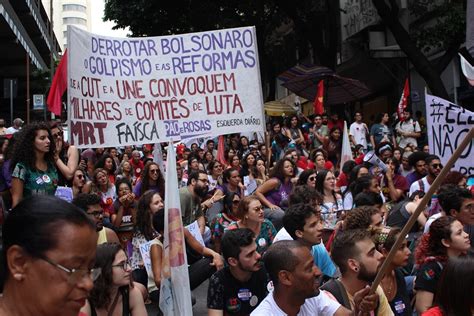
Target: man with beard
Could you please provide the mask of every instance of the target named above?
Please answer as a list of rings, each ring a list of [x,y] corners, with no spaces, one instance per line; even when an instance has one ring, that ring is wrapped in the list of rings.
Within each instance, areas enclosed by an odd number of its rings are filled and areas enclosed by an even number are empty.
[[[425,160],[428,156],[428,154],[420,151],[421,152],[415,152],[410,155],[408,159],[409,164],[413,167],[414,170],[406,176],[406,180],[407,180],[409,185],[419,180],[425,176],[426,176],[426,164]]]
[[[202,204],[209,208],[209,200],[202,203],[202,199],[205,198],[208,191],[208,185],[209,181],[207,175],[204,171],[192,171],[188,177],[187,186],[179,189],[179,194],[183,225],[189,225],[195,221],[197,221],[202,236],[205,242],[210,240],[210,229],[205,224],[205,219],[202,208]]]
[[[261,267],[260,260],[261,256],[256,250],[255,236],[252,230],[245,228],[227,231],[222,238],[222,251],[227,266],[217,272],[210,278],[208,290],[207,304],[209,316],[236,315],[249,315],[265,297],[267,293],[267,276],[265,270]]]
[[[410,196],[414,192],[418,190],[422,191],[426,193],[430,189],[431,185],[440,173],[443,166],[442,165],[439,157],[435,155],[428,155],[425,160],[427,175],[419,180],[412,183],[410,187],[409,194]]]
[[[320,291],[319,286],[322,276],[321,272],[314,264],[311,254],[308,248],[297,241],[284,240],[273,244],[265,253],[263,260],[267,271],[273,284],[274,289],[251,314],[251,316],[284,316],[288,315],[292,316],[327,315],[352,315],[352,312],[337,302],[325,291]],[[367,312],[374,309],[376,305],[376,295],[368,295],[369,288],[359,291],[355,296],[356,306],[355,315],[358,315],[359,311]]]
[[[103,210],[100,205],[101,199],[98,195],[92,194],[80,193],[77,197],[73,199],[72,204],[78,207],[85,212],[96,225],[96,230],[98,233],[98,239],[97,244],[107,243],[119,243],[119,239],[116,233],[111,229],[103,226]]]
[[[357,305],[356,294],[359,291],[367,288],[374,280],[381,265],[383,258],[382,254],[377,251],[374,243],[371,238],[370,233],[366,230],[356,229],[343,231],[338,234],[332,244],[331,257],[340,270],[341,277],[328,282],[321,288],[332,293],[337,300],[345,307],[354,311]],[[378,286],[375,293],[378,297],[379,303],[375,311],[375,315],[388,316],[394,315],[382,288]]]

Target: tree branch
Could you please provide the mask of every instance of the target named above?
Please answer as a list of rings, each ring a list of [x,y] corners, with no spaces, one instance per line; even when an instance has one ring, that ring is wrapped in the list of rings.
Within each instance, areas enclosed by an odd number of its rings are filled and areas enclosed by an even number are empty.
[[[439,74],[441,74],[446,68],[458,52],[459,48],[462,43],[458,41],[452,43],[450,43],[452,44],[448,47],[443,55],[438,61],[435,66]]]

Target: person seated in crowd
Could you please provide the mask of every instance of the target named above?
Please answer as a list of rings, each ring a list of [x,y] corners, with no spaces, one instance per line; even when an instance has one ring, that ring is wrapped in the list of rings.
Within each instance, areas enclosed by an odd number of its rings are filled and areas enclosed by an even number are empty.
[[[400,168],[399,170],[401,175],[405,177],[405,179],[408,175],[409,174],[414,171],[413,165],[412,167],[409,162],[409,157],[413,154],[410,152],[405,152],[402,154]],[[408,179],[406,179],[409,185],[411,185],[412,184],[408,182]]]
[[[12,199],[12,207],[16,206],[23,198],[34,195],[54,195],[58,184],[58,173],[55,164],[55,144],[48,126],[43,123],[34,123],[26,126],[20,130],[16,142],[11,160],[10,166],[12,173],[11,191]]]
[[[393,206],[389,213],[387,217],[386,224],[391,227],[403,228],[417,208],[425,194],[424,192],[420,191],[415,191],[409,198]],[[418,225],[414,225],[412,229],[410,230],[410,234],[416,234],[420,229],[420,227],[424,227],[426,223],[427,219],[425,213],[421,212],[417,217],[417,221]],[[414,239],[410,237],[411,241]]]
[[[104,224],[107,226],[112,224],[110,218],[114,211],[114,201],[117,199],[116,188],[109,180],[107,173],[104,169],[99,168],[94,171],[93,184],[91,189],[91,193],[97,194],[101,199],[101,206],[104,211]]]
[[[399,174],[399,169],[400,165],[396,158],[391,157],[384,160],[387,166],[387,170],[384,175],[383,180],[383,184],[382,191],[387,201],[394,203],[401,201],[405,196],[409,188],[406,178]]]
[[[104,212],[100,205],[101,198],[95,194],[80,193],[72,200],[72,204],[73,204],[85,212],[96,225],[96,230],[98,234],[97,244],[100,244],[108,242],[115,243],[119,243],[119,239],[116,233],[111,229],[103,226],[103,214]]]
[[[293,188],[292,178],[296,175],[297,170],[295,165],[292,160],[285,158],[286,159],[279,160],[272,170],[270,175],[270,179],[257,188],[255,194],[264,206],[265,218],[271,220],[275,227],[278,229],[282,228],[281,220],[284,214],[283,208],[284,209],[288,207],[288,198]]]
[[[410,165],[414,170],[405,177],[407,181],[410,186],[415,182],[421,179],[426,176],[427,172],[425,159],[429,156],[429,154],[422,152],[415,152],[410,155],[408,159]]]
[[[474,247],[474,198],[470,191],[464,188],[460,188],[454,185],[445,185],[440,188],[438,195],[438,200],[443,210],[443,211],[439,216],[433,215],[425,227],[430,225],[432,221],[442,216],[447,215],[453,216],[455,218],[464,226],[464,230],[469,236],[471,243],[471,247]]]
[[[230,192],[237,194],[241,197],[244,196],[242,188],[242,184],[240,174],[238,170],[232,167],[227,169],[223,172],[222,185],[217,185],[216,190],[214,195],[214,199],[218,200],[222,198],[222,197]]]
[[[430,189],[431,185],[440,173],[443,166],[442,165],[439,157],[435,155],[429,155],[425,160],[427,175],[419,180],[412,183],[410,187],[409,194],[411,195],[415,190],[420,190],[426,193]]]
[[[319,289],[322,274],[314,264],[313,258],[308,248],[297,241],[284,240],[276,243],[270,247],[268,251],[263,257],[264,264],[267,271],[272,282],[273,289],[250,315],[253,316],[266,316],[270,315],[275,316],[296,315],[300,316],[321,315],[353,315],[350,311],[332,298],[329,294]],[[374,309],[377,303],[375,295],[368,296],[368,289],[364,289],[355,295],[355,315],[358,315],[359,311],[366,312]]]
[[[236,216],[238,220],[229,224],[226,230],[230,230],[240,228],[248,228],[252,230],[256,236],[257,250],[260,254],[264,253],[272,243],[277,232],[274,226],[269,220],[264,218],[264,214],[262,205],[259,200],[254,196],[248,196],[241,199],[238,207]]]
[[[72,204],[58,198],[49,196],[26,197],[16,205],[4,222],[2,237],[2,274],[0,287],[2,291],[0,299],[0,316],[7,316],[19,315],[24,316],[77,316],[80,309],[94,286],[93,281],[100,275],[101,271],[93,267],[95,262],[97,238],[96,227],[84,212]]]
[[[319,247],[322,243],[323,224],[319,213],[315,211],[311,205],[303,203],[289,205],[290,207],[283,218],[283,227],[277,234],[274,240],[276,242],[283,240],[298,240],[301,244],[305,245],[310,249],[314,259],[315,265],[321,270],[323,274],[329,277],[333,277],[336,272],[336,268],[324,247]]]
[[[110,183],[115,184],[116,175],[116,171],[117,167],[113,159],[110,155],[106,154],[104,154],[97,162],[94,167],[96,169],[100,168],[104,169],[107,173],[109,180]]]
[[[368,167],[362,164],[356,166],[350,171],[347,183],[346,189],[344,190],[341,189],[343,196],[343,207],[345,211],[353,209],[353,193],[358,179],[364,176],[369,176],[365,178],[367,184],[364,186],[359,184],[359,188],[364,189],[362,188],[369,187],[373,184],[379,183],[372,180],[374,178],[370,176]]]
[[[436,306],[429,309],[422,314],[424,316],[438,316],[461,315],[472,315],[474,311],[474,302],[473,298],[474,288],[474,258],[470,257],[463,257],[459,258],[450,258],[445,268],[444,269],[438,284]]]
[[[409,263],[409,259],[411,252],[407,244],[407,240],[405,239],[400,247],[396,252],[394,257],[391,262],[387,271],[380,284],[387,298],[393,313],[397,316],[412,316],[411,300],[407,288],[407,286],[403,272],[401,270]],[[400,235],[401,229],[396,227],[395,228],[385,227],[375,232],[374,240],[376,248],[382,255],[384,259],[387,257],[395,242]]]
[[[213,218],[209,225],[211,230],[211,237],[213,248],[216,252],[221,253],[221,243],[224,232],[231,223],[237,221],[238,209],[240,202],[240,197],[236,193],[230,192],[223,198],[223,208],[221,212],[217,216]]]
[[[265,297],[268,293],[267,288],[267,274],[260,261],[261,256],[256,249],[255,234],[249,229],[244,228],[227,231],[224,235],[222,241],[223,256],[227,266],[213,274],[209,281],[207,300],[208,315],[213,316],[250,314]]]
[[[146,316],[147,314],[142,294],[134,285],[131,275],[131,267],[125,252],[118,243],[106,243],[97,246],[96,258],[94,268],[103,271],[100,275],[94,282],[94,287],[91,292],[85,305],[81,310],[86,316],[93,316],[105,314],[110,315],[119,315]]]
[[[135,178],[138,179],[141,175],[144,168],[144,163],[141,159],[140,152],[137,150],[133,150],[131,157],[129,160],[129,161],[132,166]]]
[[[205,201],[202,200],[207,196],[209,179],[208,181],[207,173],[203,171],[198,171],[194,172],[191,172],[188,179],[187,186],[179,189],[179,194],[181,210],[182,221],[185,226],[192,224],[195,220],[198,223],[201,235],[202,235],[205,242],[209,242],[211,237],[210,230],[206,225],[205,215],[204,217],[203,207],[209,209],[214,202],[212,198]]]
[[[335,185],[336,179],[333,173],[329,171],[325,170],[318,173],[316,177],[316,189],[323,197],[323,202],[321,205],[321,213],[323,220],[324,224],[324,228],[329,229],[334,229],[338,218],[340,217],[343,210],[342,198],[340,194],[335,191],[336,187]]]
[[[369,232],[362,229],[354,229],[340,232],[336,237],[332,245],[331,252],[331,256],[334,262],[339,268],[342,276],[338,279],[334,279],[324,284],[321,289],[329,291],[337,300],[341,304],[348,309],[355,311],[357,304],[355,298],[356,293],[363,290],[373,282],[382,263],[383,257],[381,253],[377,250]],[[379,285],[374,293],[378,296],[378,304],[375,309],[375,315],[394,315],[391,309],[388,300],[383,290]]]
[[[137,199],[148,190],[153,190],[157,192],[163,197],[165,193],[165,181],[164,177],[159,168],[158,164],[154,162],[149,162],[145,164],[140,177],[137,181],[133,191]]]
[[[463,225],[453,217],[449,216],[443,216],[434,221],[430,226],[429,233],[422,236],[415,251],[415,257],[417,266],[415,283],[416,297],[415,305],[416,311],[420,314],[424,312],[433,305],[438,282],[443,269],[449,258],[461,256],[468,251],[471,245],[468,234],[463,231]]]
[[[75,170],[74,175],[72,179],[72,194],[73,198],[82,193],[90,193],[91,189],[92,182],[91,181],[87,181],[85,172],[81,169],[79,169],[79,168]]]

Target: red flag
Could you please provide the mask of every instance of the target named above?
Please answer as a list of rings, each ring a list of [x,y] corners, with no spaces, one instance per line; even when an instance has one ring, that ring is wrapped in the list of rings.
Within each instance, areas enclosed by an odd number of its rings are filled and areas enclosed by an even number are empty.
[[[61,114],[62,104],[61,99],[63,95],[67,88],[67,49],[62,57],[54,76],[52,83],[47,100],[48,110],[56,115],[60,116]]]
[[[408,98],[410,94],[409,82],[408,79],[406,79],[404,87],[399,104],[398,103],[397,112],[398,118],[400,121],[404,121],[404,118],[402,114],[405,108],[407,107],[408,103]]]
[[[316,96],[314,100],[314,113],[317,114],[323,114],[324,110],[324,80],[320,80],[317,87],[317,92]]]
[[[227,164],[224,153],[225,149],[225,145],[224,136],[222,135],[220,135],[218,139],[217,152],[217,161],[218,161],[224,166]]]

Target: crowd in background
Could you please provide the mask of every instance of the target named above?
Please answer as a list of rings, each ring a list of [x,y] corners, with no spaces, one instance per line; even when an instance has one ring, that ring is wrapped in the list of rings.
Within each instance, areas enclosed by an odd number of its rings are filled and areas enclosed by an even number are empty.
[[[176,145],[179,194],[185,238],[191,290],[210,278],[207,301],[210,315],[258,315],[313,314],[317,311],[325,315],[344,315],[350,311],[374,312],[378,315],[463,315],[458,311],[474,311],[474,283],[461,281],[466,270],[473,276],[472,246],[474,241],[474,206],[472,176],[450,171],[396,254],[375,295],[364,292],[366,285],[370,284],[401,231],[442,169],[441,157],[431,154],[427,144],[426,122],[419,112],[416,120],[405,110],[401,119],[393,123],[389,113],[380,113],[370,126],[363,122],[362,112],[355,112],[348,130],[352,153],[352,160],[343,160],[342,149],[344,122],[337,113],[272,119],[267,122],[268,141],[258,133],[224,135],[224,148],[218,148],[218,137],[187,145],[182,143]],[[87,315],[146,315],[144,302],[159,303],[163,248],[166,145],[158,151],[150,145],[115,148],[92,148],[81,151],[64,141],[64,133],[61,124],[34,123],[22,127],[22,119],[16,119],[12,128],[6,129],[0,119],[0,189],[4,216],[9,213],[3,231],[3,253],[14,245],[26,248],[26,252],[66,272],[70,281],[80,269],[70,269],[44,256],[50,250],[60,250],[52,239],[61,238],[36,225],[46,225],[50,231],[71,222],[73,226],[88,226],[72,206],[67,212],[78,218],[42,223],[31,210],[55,214],[70,204],[77,206],[94,222],[98,238],[95,259],[78,264],[95,281],[84,289],[85,296],[81,312]],[[19,281],[13,259],[5,259],[4,293]],[[88,230],[75,232],[83,244],[71,249],[93,257],[95,252],[85,252]],[[150,268],[146,267],[139,247],[150,242]],[[26,235],[46,244],[36,250],[24,244]],[[54,195],[65,201],[42,199],[44,195]],[[465,285],[464,292],[455,288],[457,280]],[[45,209],[51,204],[57,205],[56,213]],[[28,227],[38,235],[24,232]],[[66,238],[62,242],[80,242]],[[2,302],[0,311],[8,310]]]

